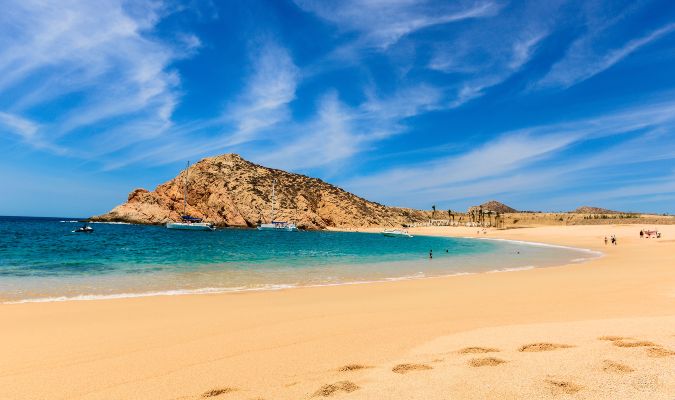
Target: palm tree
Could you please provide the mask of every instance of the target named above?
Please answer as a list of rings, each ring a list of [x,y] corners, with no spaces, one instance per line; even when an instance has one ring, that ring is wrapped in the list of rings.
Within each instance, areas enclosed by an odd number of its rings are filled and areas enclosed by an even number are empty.
[[[436,206],[437,205],[432,205],[432,219],[435,218]]]

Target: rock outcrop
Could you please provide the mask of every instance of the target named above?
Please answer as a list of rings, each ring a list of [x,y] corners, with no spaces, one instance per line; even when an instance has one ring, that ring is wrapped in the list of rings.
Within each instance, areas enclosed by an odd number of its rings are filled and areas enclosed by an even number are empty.
[[[276,180],[275,210],[274,219],[295,222],[300,228],[311,229],[386,226],[392,227],[426,220],[430,217],[428,212],[402,208],[388,207],[364,199],[319,179],[260,166],[247,161],[234,153],[206,158],[191,166],[187,172],[188,176],[186,213],[220,226],[254,227],[260,222],[269,222],[271,218],[271,196],[272,182]],[[186,171],[182,171],[177,177],[159,186],[153,191],[135,189],[129,194],[127,202],[116,207],[107,214],[91,217],[95,221],[118,221],[148,224],[160,224],[170,221],[178,221],[183,213],[183,206]]]

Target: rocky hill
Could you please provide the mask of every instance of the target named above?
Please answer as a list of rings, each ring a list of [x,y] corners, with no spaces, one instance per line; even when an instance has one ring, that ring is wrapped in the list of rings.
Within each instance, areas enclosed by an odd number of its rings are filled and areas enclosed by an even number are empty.
[[[517,213],[517,210],[502,203],[494,200],[492,200],[482,204],[479,206],[485,210],[493,211],[497,212],[501,214],[508,213]]]
[[[364,199],[318,179],[260,166],[245,160],[236,154],[226,154],[219,156],[206,158],[191,166],[188,171],[188,201],[186,213],[221,226],[254,227],[260,222],[269,222],[271,218],[271,192],[273,180],[276,180],[275,211],[274,219],[292,222],[305,229],[320,229],[330,227],[343,227],[397,226],[429,219],[428,212],[409,209],[387,207]],[[127,202],[116,207],[107,214],[91,217],[95,221],[119,221],[149,224],[160,224],[170,221],[178,221],[183,213],[184,185],[187,171],[183,171],[175,178],[160,185],[153,191],[137,188],[129,194]]]

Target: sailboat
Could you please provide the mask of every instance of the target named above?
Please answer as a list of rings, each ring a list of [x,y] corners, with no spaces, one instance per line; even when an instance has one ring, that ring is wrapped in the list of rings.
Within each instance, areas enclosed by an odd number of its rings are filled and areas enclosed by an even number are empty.
[[[187,165],[185,172],[184,187],[184,207],[183,214],[181,217],[181,222],[170,222],[166,223],[166,228],[171,229],[188,230],[192,230],[211,231],[215,230],[214,224],[202,222],[202,219],[188,215],[186,211],[187,203],[187,197],[188,175],[190,163],[188,160]]]
[[[284,221],[274,221],[275,189],[276,179],[273,179],[272,189],[271,222],[269,223],[262,223],[258,225],[257,229],[262,231],[263,230],[286,231],[299,231],[295,224]]]

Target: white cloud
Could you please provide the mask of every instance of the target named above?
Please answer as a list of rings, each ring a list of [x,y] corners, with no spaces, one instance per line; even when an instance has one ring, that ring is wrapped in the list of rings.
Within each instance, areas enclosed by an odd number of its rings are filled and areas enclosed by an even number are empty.
[[[559,2],[553,1],[544,3],[522,2],[509,7],[509,12],[496,18],[486,19],[479,24],[472,24],[447,36],[444,40],[432,45],[433,52],[427,64],[427,68],[447,74],[449,98],[448,107],[458,107],[472,100],[485,95],[488,89],[504,82],[523,69],[535,55],[540,45],[556,27]]]
[[[426,86],[416,86],[402,89],[384,98],[372,94],[368,100],[352,108],[339,101],[336,91],[327,93],[321,100],[316,115],[306,122],[282,125],[267,139],[275,142],[273,148],[261,153],[252,152],[252,158],[276,167],[297,170],[305,170],[315,168],[333,170],[347,160],[381,140],[406,131],[404,120],[433,109],[439,101],[441,94],[437,89]]]
[[[438,5],[424,1],[408,0],[375,0],[359,1],[355,0],[333,1],[309,0],[294,0],[299,7],[335,24],[344,31],[357,31],[362,34],[361,41],[362,45],[385,49],[398,41],[403,37],[418,30],[437,25],[469,19],[490,17],[496,15],[501,7],[495,2],[489,1]]]
[[[276,143],[271,147],[259,153],[252,152],[252,157],[259,162],[281,168],[295,170],[322,167],[340,162],[352,156],[360,150],[361,142],[366,138],[354,131],[354,116],[353,111],[344,106],[338,99],[335,92],[328,94],[322,98],[316,115],[309,121],[300,125],[285,127],[280,130],[289,129],[292,133],[282,139],[282,143]]]
[[[570,87],[586,80],[610,68],[641,48],[675,31],[675,23],[670,23],[639,37],[628,41],[617,47],[600,50],[598,49],[600,40],[605,30],[594,31],[574,41],[563,58],[555,64],[547,74],[538,82],[538,86],[545,87],[549,86]]]
[[[78,133],[80,129],[101,129],[101,124],[122,143],[137,141],[139,136],[130,137],[122,130],[115,130],[116,125],[121,128],[133,121],[152,124],[156,128],[142,133],[146,138],[155,136],[171,125],[171,117],[179,98],[178,87],[180,78],[171,68],[172,62],[187,55],[180,51],[194,51],[199,39],[188,35],[183,49],[178,49],[152,36],[152,31],[167,12],[160,3],[149,1],[126,3],[120,0],[106,0],[94,2],[75,0],[66,0],[51,4],[33,0],[4,2],[0,23],[0,97],[7,106],[4,112],[27,115],[40,114],[38,131],[33,133],[31,141],[58,145],[64,136]],[[56,106],[59,112],[52,115],[39,111]],[[70,146],[78,146],[71,141]]]
[[[0,125],[4,125],[9,132],[17,135],[27,140],[32,139],[39,129],[39,125],[32,121],[19,116],[3,112],[0,112]]]
[[[502,195],[514,196],[520,193],[531,193],[534,187],[541,193],[567,186],[582,185],[582,178],[591,183],[595,177],[592,172],[621,165],[642,164],[675,158],[675,153],[671,149],[675,145],[673,131],[675,127],[675,102],[665,101],[571,122],[539,126],[503,133],[496,139],[491,139],[477,147],[426,162],[397,167],[362,176],[342,183],[344,187],[359,194],[385,203],[409,206],[424,206],[418,203],[421,198],[438,202],[475,197],[487,198]],[[562,154],[569,148],[591,140],[618,135],[627,135],[635,138],[594,152],[589,156]]]
[[[236,130],[229,143],[234,144],[248,140],[258,132],[287,120],[289,116],[289,105],[296,97],[296,91],[300,76],[300,70],[294,63],[287,49],[268,41],[253,53],[253,73],[246,84],[244,92],[225,113],[224,119],[234,122]]]

